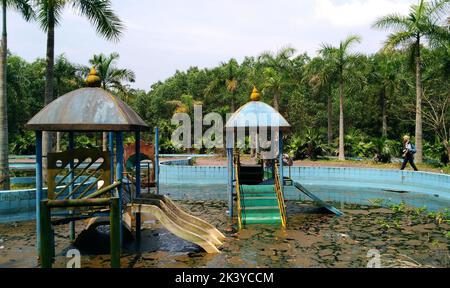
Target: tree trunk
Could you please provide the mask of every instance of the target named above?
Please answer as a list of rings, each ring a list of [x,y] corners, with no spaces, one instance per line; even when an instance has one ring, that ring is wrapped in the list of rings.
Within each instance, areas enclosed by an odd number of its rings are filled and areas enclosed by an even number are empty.
[[[103,132],[102,137],[102,145],[103,151],[108,151],[108,134],[107,132]]]
[[[61,132],[57,132],[56,135],[56,152],[60,152],[62,151],[61,148]]]
[[[50,6],[48,13],[48,21],[47,42],[46,65],[46,73],[45,96],[45,105],[50,104],[54,99],[54,56],[55,32],[54,9]],[[53,133],[45,132],[43,134],[43,146],[42,144],[43,152],[42,150],[43,157],[46,157],[48,153],[52,151],[53,145]],[[47,162],[44,158],[43,165],[43,173],[44,181],[46,181],[47,175]]]
[[[1,44],[0,75],[0,190],[10,190],[9,159],[8,152],[8,130],[7,107],[7,82],[6,78],[7,72],[7,38],[6,15],[6,0],[2,0],[3,29]]]
[[[423,130],[422,113],[422,98],[423,94],[421,76],[421,64],[420,41],[420,37],[417,41],[416,60],[416,98],[417,96],[416,105],[416,119],[415,140],[416,148],[417,152],[415,156],[416,163],[423,163],[423,141],[422,134]]]
[[[327,111],[328,117],[327,115],[328,121],[328,129],[327,133],[328,139],[328,145],[331,145],[333,141],[333,121],[332,117],[333,117],[332,113],[333,101],[331,85],[329,86],[327,103]]]
[[[384,86],[381,92],[381,97],[382,115],[382,135],[383,137],[387,137],[387,128],[388,130],[387,123],[387,107],[386,98],[387,90]]]
[[[344,86],[343,79],[340,79],[339,85],[340,103],[340,114],[339,121],[340,119],[339,130],[339,160],[345,161],[345,149],[344,136],[345,138],[344,129]]]
[[[231,103],[231,111],[233,114],[236,110],[234,95],[235,94],[232,94]]]
[[[280,102],[280,93],[281,95],[280,91],[276,90],[274,94],[274,106],[275,110],[280,111],[279,100]]]

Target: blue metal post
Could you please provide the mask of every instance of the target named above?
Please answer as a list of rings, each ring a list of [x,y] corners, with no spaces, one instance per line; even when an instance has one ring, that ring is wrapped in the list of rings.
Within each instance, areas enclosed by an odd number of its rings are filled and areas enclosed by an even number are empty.
[[[41,247],[40,230],[41,227],[40,222],[40,212],[41,201],[43,197],[43,185],[42,180],[43,182],[42,159],[42,131],[36,131],[36,244],[37,250],[39,255]]]
[[[70,239],[71,241],[75,240],[75,223],[76,222],[72,221],[69,223]],[[71,154],[74,149],[75,145],[74,140],[74,132],[69,132],[69,150]],[[69,165],[70,165],[70,170],[69,181],[72,181],[74,177],[74,162],[73,158],[72,158]],[[69,193],[71,193],[72,192],[74,188],[74,184],[71,184],[69,188]],[[70,214],[73,214],[73,212],[71,209]],[[69,198],[73,199],[73,195]]]
[[[109,138],[109,149],[110,163],[111,183],[109,184],[113,184],[115,176],[114,178],[114,134],[113,132],[109,132],[108,134]]]
[[[139,128],[135,133],[136,139],[135,151],[136,157],[136,198],[140,198],[141,192],[141,136]],[[136,236],[137,242],[139,242],[141,238],[141,213],[136,213]],[[150,181],[150,179],[147,180]]]
[[[234,206],[233,195],[234,190],[233,183],[234,178],[233,163],[233,149],[227,149],[228,170],[228,191],[229,199],[228,208],[228,212],[230,219],[231,220],[232,220],[233,214],[233,204]]]
[[[155,151],[155,163],[153,163],[155,175],[156,189],[156,194],[160,195],[160,188],[159,173],[160,175],[159,166],[159,129],[157,126],[155,129],[155,145],[154,143]]]
[[[281,130],[279,132],[279,154],[280,172],[280,183],[282,192],[284,193],[284,174],[283,155],[283,134]]]
[[[124,154],[123,147],[123,132],[116,132],[116,166],[117,164],[116,173],[116,180],[121,182],[121,184],[123,181],[123,170],[124,172],[123,161]],[[123,183],[118,188],[119,205],[120,209],[120,223],[122,223],[122,219],[123,191]],[[120,236],[121,234],[120,240],[121,246],[122,248],[123,238],[123,232],[122,225],[120,225]]]

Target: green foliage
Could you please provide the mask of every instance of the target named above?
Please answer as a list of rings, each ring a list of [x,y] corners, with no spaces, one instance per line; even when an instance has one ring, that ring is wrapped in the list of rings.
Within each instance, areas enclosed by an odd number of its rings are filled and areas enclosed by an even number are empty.
[[[294,136],[288,146],[288,153],[297,160],[298,159],[302,160],[308,158],[312,160],[317,160],[319,156],[325,156],[329,150],[329,146],[325,144],[325,142],[323,134],[317,131],[310,129],[308,129],[304,135],[300,136]]]
[[[373,156],[376,152],[376,148],[375,144],[371,141],[369,136],[358,130],[353,130],[345,136],[345,150],[347,151],[347,155],[353,157],[369,158]]]
[[[382,138],[373,138],[372,142],[374,143],[375,147],[375,155],[374,160],[378,162],[385,163],[390,163],[393,157],[398,156],[401,149],[401,145],[398,141],[390,140],[385,137],[380,137]]]
[[[407,208],[406,204],[403,202],[397,204],[393,204],[389,207],[396,213],[405,213]]]
[[[9,146],[9,150],[12,155],[34,155],[35,153],[35,133],[31,131],[26,131],[26,132],[19,134],[14,134],[12,139],[10,141]]]
[[[427,158],[438,161],[444,165],[444,166],[449,164],[449,156],[447,146],[443,143],[437,139],[436,140],[434,144],[433,144],[429,142],[425,142],[424,145],[424,154]]]

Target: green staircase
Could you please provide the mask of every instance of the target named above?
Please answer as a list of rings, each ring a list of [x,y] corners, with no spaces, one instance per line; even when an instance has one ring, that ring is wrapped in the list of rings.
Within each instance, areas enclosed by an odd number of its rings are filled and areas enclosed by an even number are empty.
[[[282,224],[277,196],[274,185],[240,185],[240,193],[241,217],[243,225],[256,224],[273,224],[278,225]]]

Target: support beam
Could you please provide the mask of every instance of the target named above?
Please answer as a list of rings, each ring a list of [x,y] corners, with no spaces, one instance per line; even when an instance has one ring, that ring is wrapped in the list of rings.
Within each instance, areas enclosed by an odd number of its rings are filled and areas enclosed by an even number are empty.
[[[76,222],[72,221],[69,224],[70,241],[74,241],[75,240],[76,232],[75,227],[75,223]],[[74,150],[75,146],[74,136],[74,132],[69,132],[69,151],[71,152]],[[74,178],[74,161],[72,156],[69,166],[70,164],[70,171],[69,180],[71,183]],[[74,184],[72,183],[69,188],[69,192],[71,195],[74,189]],[[69,214],[73,214],[73,210],[71,210]],[[69,198],[73,199],[73,195]]]
[[[138,128],[135,133],[136,143],[135,147],[136,161],[136,193],[136,198],[140,198],[141,192],[141,132]],[[141,238],[141,213],[136,213],[136,239],[138,243],[140,242]],[[150,181],[150,179],[147,180]]]
[[[124,161],[123,156],[124,158],[123,136],[123,132],[116,132],[116,166],[117,164],[116,173],[116,181],[118,181],[122,184],[119,185],[117,191],[118,189],[119,206],[122,207],[123,195],[123,184]],[[123,235],[122,226],[120,225],[120,242],[122,245]],[[120,212],[120,221],[122,221],[122,216]]]
[[[111,178],[111,182],[110,184],[114,183],[114,145],[114,134],[113,132],[110,132],[108,133],[109,139],[108,143],[109,145],[110,166],[110,171],[111,175],[110,180]]]
[[[110,201],[110,231],[110,240],[111,268],[120,268],[121,240],[121,213],[120,198],[111,198]]]
[[[47,201],[44,200],[39,203],[39,212],[40,214],[38,220],[39,225],[40,229],[38,234],[41,240],[40,243],[39,252],[40,264],[42,268],[51,268],[53,263],[52,256],[53,253],[52,240],[51,215],[50,209],[47,204]]]
[[[230,220],[232,220],[233,216],[233,208],[234,204],[233,193],[234,192],[233,185],[234,181],[233,156],[233,149],[227,149],[227,162],[228,170],[227,168],[228,174],[228,212]]]
[[[160,181],[159,173],[160,175],[159,164],[159,129],[157,126],[155,129],[155,141],[154,145],[155,151],[155,163],[153,163],[154,167],[155,177],[156,194],[159,195],[160,193]]]
[[[284,173],[283,154],[283,134],[281,130],[279,132],[279,154],[280,176],[280,182],[281,190],[283,193],[284,195]]]

